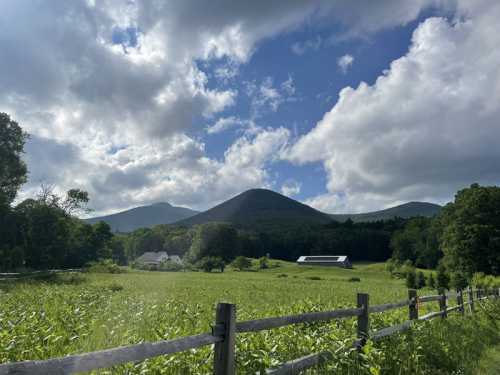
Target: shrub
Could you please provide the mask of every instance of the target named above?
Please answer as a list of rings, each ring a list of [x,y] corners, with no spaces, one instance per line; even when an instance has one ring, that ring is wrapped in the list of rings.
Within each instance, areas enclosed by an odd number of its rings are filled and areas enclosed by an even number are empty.
[[[110,273],[115,274],[119,273],[123,273],[126,272],[110,259],[103,259],[96,262],[89,262],[86,267],[87,272],[94,273]]]
[[[358,277],[352,277],[347,280],[349,282],[359,282],[362,280]]]
[[[113,292],[117,292],[122,290],[125,288],[120,284],[116,283],[112,283],[108,285],[107,284],[106,288]]]
[[[258,263],[259,261],[259,268],[261,269],[265,269],[269,268],[268,259],[265,255],[264,257],[259,258]]]
[[[280,278],[285,278],[289,276],[286,274],[278,274],[277,277]]]
[[[235,258],[231,265],[235,268],[241,271],[251,268],[252,264],[251,260],[250,259],[243,256],[239,256]]]
[[[416,288],[419,289],[420,289],[426,286],[426,282],[424,273],[421,271],[419,271],[416,275],[416,282],[415,280]]]
[[[466,276],[461,272],[460,271],[456,271],[451,273],[450,280],[450,285],[456,289],[459,290],[466,288],[469,283]]]
[[[210,272],[214,269],[218,269],[222,272],[223,272],[225,268],[225,264],[221,257],[215,257],[209,256],[203,258],[197,262],[196,266],[206,272]]]
[[[427,286],[432,289],[435,289],[436,287],[436,282],[433,273],[430,273],[427,280]]]
[[[168,260],[166,261],[161,263],[159,267],[159,271],[174,272],[182,271],[184,269],[183,265],[172,261]]]
[[[417,287],[417,277],[416,275],[415,268],[410,268],[406,273],[406,284],[407,288],[412,289],[416,289]]]
[[[475,273],[472,278],[471,282],[474,287],[480,289],[496,289],[500,288],[500,277],[495,277],[491,275],[485,275],[484,273],[480,272],[479,273]]]
[[[441,262],[437,268],[436,285],[438,289],[449,289],[449,284],[450,280],[449,276],[446,271],[446,269],[442,263]]]
[[[312,276],[310,277],[306,277],[306,279],[311,280],[322,280],[322,278],[317,276]]]

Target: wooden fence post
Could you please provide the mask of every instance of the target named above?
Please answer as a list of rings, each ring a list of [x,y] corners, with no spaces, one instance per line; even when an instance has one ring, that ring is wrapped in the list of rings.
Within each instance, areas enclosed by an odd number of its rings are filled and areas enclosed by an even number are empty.
[[[409,289],[408,292],[408,299],[410,300],[409,309],[409,318],[410,320],[414,320],[418,319],[418,302],[417,291],[414,289]]]
[[[363,293],[357,293],[357,308],[363,308],[362,314],[358,316],[357,323],[357,337],[361,340],[358,349],[360,349],[366,342],[369,336],[369,294]]]
[[[465,311],[464,312],[464,307],[463,294],[462,290],[457,290],[457,304],[459,307],[459,312],[463,315]]]
[[[471,287],[469,285],[468,290],[468,295],[470,310],[471,313],[474,313],[474,300],[473,291]]]
[[[215,344],[214,353],[214,375],[235,375],[235,355],[236,321],[236,304],[219,303],[216,310],[215,329],[222,334],[223,339],[224,340]]]
[[[443,319],[447,317],[447,306],[446,299],[447,299],[446,295],[446,291],[443,289],[442,288],[439,292],[439,293],[441,296],[441,298],[439,300],[439,305],[441,313],[441,316]]]

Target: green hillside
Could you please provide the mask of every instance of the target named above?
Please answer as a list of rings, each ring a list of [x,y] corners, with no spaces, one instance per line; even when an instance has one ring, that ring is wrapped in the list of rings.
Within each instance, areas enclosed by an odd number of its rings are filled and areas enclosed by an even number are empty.
[[[156,204],[134,208],[129,210],[106,216],[85,219],[85,222],[92,224],[103,221],[109,224],[114,232],[130,232],[138,228],[149,227],[160,224],[167,224],[190,217],[198,213],[199,212],[186,208],[173,206],[167,203],[156,203]]]
[[[424,202],[411,202],[382,210],[367,213],[353,214],[330,214],[329,216],[336,221],[343,222],[350,218],[353,222],[369,222],[392,219],[396,217],[407,218],[418,216],[431,217],[439,213],[442,207],[436,204]]]
[[[306,205],[270,190],[262,189],[251,189],[240,194],[206,211],[176,223],[176,224],[188,226],[210,222],[229,222],[236,225],[245,226],[269,222],[288,222],[327,223],[332,220],[328,215],[314,209]]]

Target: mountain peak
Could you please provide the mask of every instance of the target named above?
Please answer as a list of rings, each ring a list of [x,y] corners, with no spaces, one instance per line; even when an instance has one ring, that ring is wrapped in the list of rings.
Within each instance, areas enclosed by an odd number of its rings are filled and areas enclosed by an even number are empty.
[[[255,188],[246,191],[206,211],[187,219],[178,222],[178,224],[190,226],[196,224],[200,224],[208,222],[228,222],[242,226],[272,221],[286,221],[303,222],[326,223],[331,220],[327,215],[297,201],[271,190],[259,188]]]
[[[155,202],[157,203],[153,203],[149,206],[156,207],[173,207],[170,203],[166,202]]]

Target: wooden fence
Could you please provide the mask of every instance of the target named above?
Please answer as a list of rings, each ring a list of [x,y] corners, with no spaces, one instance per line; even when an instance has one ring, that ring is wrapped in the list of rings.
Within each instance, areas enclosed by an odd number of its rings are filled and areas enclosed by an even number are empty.
[[[353,317],[357,317],[357,338],[352,346],[360,349],[368,339],[376,341],[388,336],[409,329],[416,321],[432,319],[439,316],[445,319],[448,314],[454,311],[464,314],[467,305],[471,313],[475,311],[475,303],[493,296],[500,297],[500,290],[473,290],[469,287],[466,292],[468,299],[464,302],[463,291],[418,297],[415,290],[408,290],[408,299],[399,302],[370,306],[368,293],[357,293],[357,306],[353,308],[321,312],[313,312],[294,315],[237,322],[236,317],[236,308],[234,304],[221,303],[217,304],[215,321],[212,332],[170,340],[139,344],[45,360],[37,360],[0,364],[0,374],[69,374],[110,367],[130,362],[136,362],[162,355],[167,355],[214,344],[214,375],[235,375],[235,349],[237,333],[256,332],[301,323],[325,321]],[[294,374],[326,362],[334,357],[333,353],[325,351],[308,355],[282,364],[280,367],[266,370],[266,374]],[[383,312],[408,306],[408,321],[370,333],[370,314]],[[419,317],[419,307],[424,303],[434,301],[439,302],[439,310]],[[456,298],[456,306],[448,307],[449,298]]]

